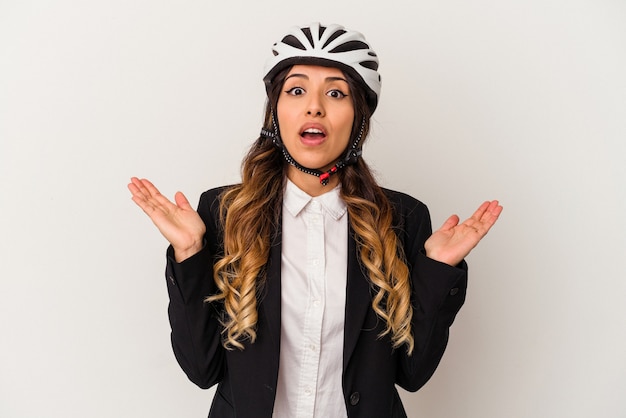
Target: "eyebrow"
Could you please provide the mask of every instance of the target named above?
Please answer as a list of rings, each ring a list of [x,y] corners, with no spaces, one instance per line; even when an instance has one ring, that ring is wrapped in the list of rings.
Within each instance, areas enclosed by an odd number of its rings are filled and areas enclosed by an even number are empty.
[[[291,74],[285,78],[285,82],[286,81],[291,78],[294,77],[302,78],[308,80],[309,78],[306,74],[294,73],[295,74]],[[343,81],[347,83],[348,83],[346,79],[342,77],[326,77],[325,81],[327,82],[338,81]]]

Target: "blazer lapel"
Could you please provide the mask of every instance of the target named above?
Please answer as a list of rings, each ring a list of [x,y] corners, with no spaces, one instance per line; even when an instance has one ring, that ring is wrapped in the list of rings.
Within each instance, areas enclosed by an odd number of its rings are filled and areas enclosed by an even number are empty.
[[[362,271],[357,252],[357,247],[352,228],[350,226],[348,237],[348,263],[345,316],[344,335],[343,370],[345,372],[361,332],[363,323],[368,307],[371,302],[371,298],[369,288],[369,281]]]
[[[264,315],[267,319],[269,335],[274,345],[275,353],[279,353],[281,326],[281,265],[282,229],[279,222],[278,231],[272,239],[266,275],[266,280],[264,292],[265,294],[261,303]]]

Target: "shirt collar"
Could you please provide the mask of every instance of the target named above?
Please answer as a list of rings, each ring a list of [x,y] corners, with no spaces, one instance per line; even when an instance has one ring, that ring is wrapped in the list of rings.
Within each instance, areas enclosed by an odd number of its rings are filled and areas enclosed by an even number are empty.
[[[320,203],[325,211],[336,220],[340,219],[345,213],[347,209],[345,202],[340,198],[340,185],[317,197],[312,197],[295,185],[291,180],[287,179],[284,193],[283,202],[284,207],[290,212],[292,216],[297,217],[300,213],[310,202],[314,200]]]

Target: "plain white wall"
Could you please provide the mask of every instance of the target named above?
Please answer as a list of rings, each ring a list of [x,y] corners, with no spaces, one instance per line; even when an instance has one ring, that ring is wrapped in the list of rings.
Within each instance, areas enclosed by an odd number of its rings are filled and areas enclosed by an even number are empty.
[[[316,21],[337,22],[364,32],[381,57],[383,93],[365,156],[377,170],[384,185],[410,193],[429,204],[436,227],[453,211],[466,218],[483,199],[499,198],[506,208],[499,223],[470,258],[470,285],[467,303],[454,325],[448,350],[434,378],[417,394],[403,394],[410,417],[626,417],[626,238],[626,76],[626,5],[622,0],[320,1],[309,3],[279,0],[217,2],[152,0],[58,1],[0,0],[0,281],[0,417],[201,417],[207,414],[213,392],[198,389],[186,379],[170,351],[163,272],[165,241],[130,199],[125,185],[132,174],[151,178],[169,197],[180,188],[194,201],[207,188],[238,180],[240,159],[260,128],[263,101],[262,68],[271,46],[288,26]]]

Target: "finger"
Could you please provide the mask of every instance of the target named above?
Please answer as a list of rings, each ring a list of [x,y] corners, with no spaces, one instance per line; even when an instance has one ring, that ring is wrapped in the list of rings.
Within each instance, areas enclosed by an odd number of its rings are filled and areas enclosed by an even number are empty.
[[[499,204],[497,200],[489,202],[485,202],[473,216],[465,222],[469,226],[475,228],[482,236],[486,235],[497,220],[503,208]],[[475,217],[479,212],[483,212],[482,213],[477,221]],[[486,208],[484,207],[486,204]]]
[[[491,202],[487,201],[484,201],[479,207],[472,215],[470,218],[471,219],[477,222],[479,222],[484,214],[485,214],[490,206]]]
[[[143,198],[152,202],[156,206],[162,205],[167,206],[172,204],[168,199],[163,196],[160,192],[149,180],[145,179],[140,179],[134,178],[132,184],[135,185],[140,194]]]
[[[151,198],[151,193],[141,180],[135,177],[131,178],[131,183],[127,186],[133,195],[140,196],[146,200]]]
[[[143,188],[148,191],[148,193],[152,196],[157,196],[161,195],[160,191],[147,179],[141,179],[140,182],[141,183]]]
[[[157,188],[147,179],[139,179],[136,177],[132,177],[128,188],[133,195],[133,201],[151,218],[155,216],[155,209],[167,215],[170,212],[175,209],[175,205],[167,198],[161,194]]]
[[[480,222],[489,226],[490,227],[495,223],[503,209],[503,208],[496,199],[493,201],[489,202],[489,205],[487,209],[480,219]]]
[[[442,231],[447,231],[453,228],[457,225],[458,225],[460,218],[456,215],[451,215],[442,225],[439,230]]]
[[[132,177],[130,182],[127,186],[129,190],[133,196],[141,196],[145,198],[145,193],[140,189],[144,189],[144,188],[140,181],[136,177]]]
[[[132,195],[132,200],[145,211],[147,210],[148,206],[154,206],[150,202],[149,198],[144,194],[135,184],[131,183],[127,185]]]
[[[497,219],[503,210],[502,204],[501,206],[498,201],[494,201],[493,203],[492,201],[492,206],[490,206],[489,211],[490,212],[492,217],[496,217],[494,218]]]
[[[176,205],[175,205],[162,195],[146,199],[139,195],[134,195],[132,199],[152,220],[156,224],[158,225],[160,219],[164,219],[172,216],[172,215],[177,209]]]
[[[175,199],[176,205],[182,209],[189,210],[189,209],[193,210],[188,200],[185,195],[181,192],[180,191],[175,194]]]
[[[156,195],[152,196],[151,201],[154,205],[154,206],[162,211],[167,214],[168,213],[176,210],[176,205],[167,198],[161,194]]]
[[[161,194],[159,190],[147,179],[137,179],[137,181],[133,183],[138,186],[140,193],[141,191],[147,201],[148,199],[155,209],[159,209],[165,213],[167,213],[175,209],[175,205],[168,198]]]
[[[140,192],[136,185],[131,182],[127,186],[128,189],[134,197],[134,195],[139,195],[140,193]]]
[[[133,194],[132,199],[146,214],[152,218],[152,214],[155,212],[156,208],[149,201],[138,195],[134,195]]]

